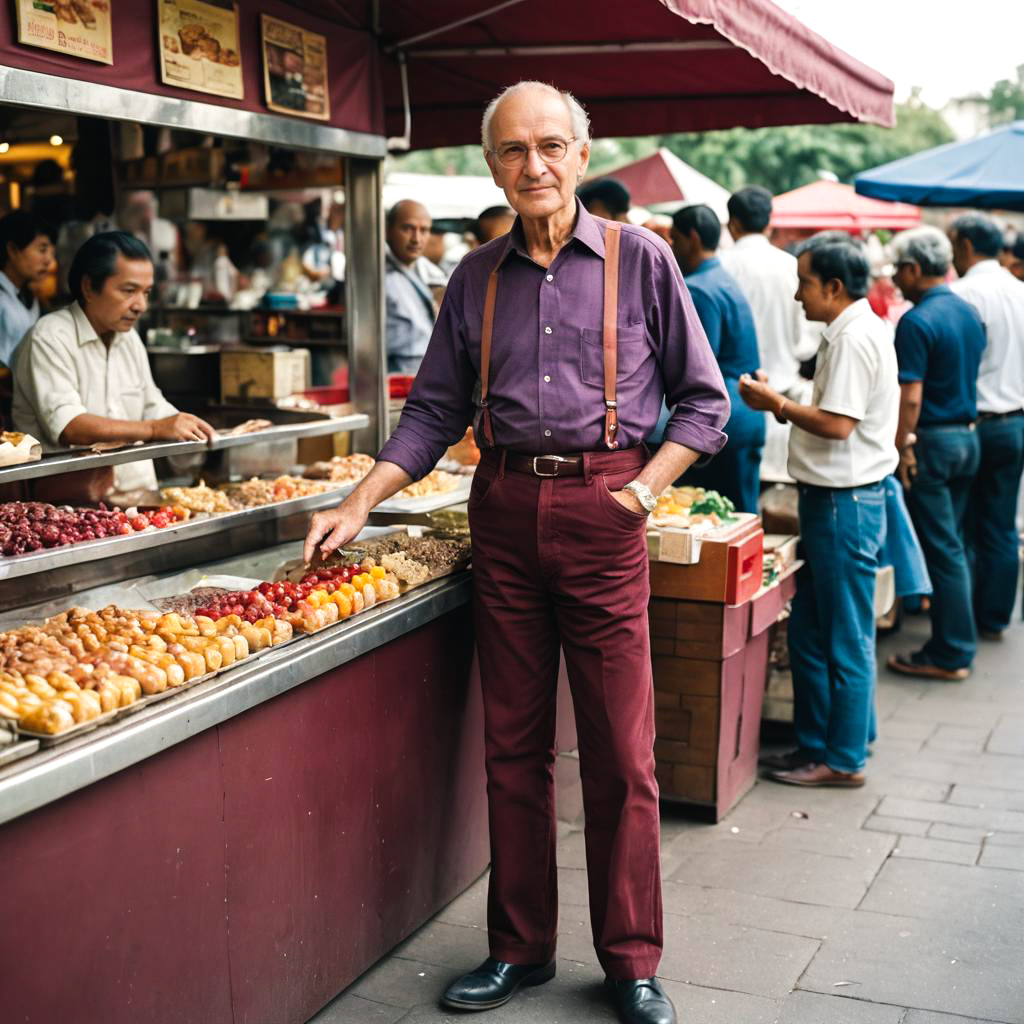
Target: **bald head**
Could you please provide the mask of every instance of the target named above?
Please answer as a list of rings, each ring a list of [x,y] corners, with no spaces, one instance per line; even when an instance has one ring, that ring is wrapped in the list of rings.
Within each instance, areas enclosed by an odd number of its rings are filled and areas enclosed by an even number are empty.
[[[510,102],[525,101],[527,105],[534,106],[553,99],[564,106],[568,117],[568,129],[581,145],[590,141],[590,127],[589,118],[584,109],[571,93],[559,90],[547,83],[527,80],[519,82],[505,89],[488,104],[482,119],[482,142],[485,150],[491,150],[497,143],[492,131],[492,124],[499,109]],[[557,118],[557,114],[549,110],[548,114]]]
[[[432,219],[426,208],[420,203],[414,200],[401,200],[393,205],[386,215],[386,240],[396,260],[406,266],[412,265],[423,254],[430,234]]]

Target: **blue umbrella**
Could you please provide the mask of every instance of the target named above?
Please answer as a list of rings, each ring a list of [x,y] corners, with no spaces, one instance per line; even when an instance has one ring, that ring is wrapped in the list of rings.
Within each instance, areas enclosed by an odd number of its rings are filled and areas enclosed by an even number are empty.
[[[858,193],[878,199],[902,201],[922,205],[1024,210],[1024,120],[1020,120],[974,139],[948,144],[918,153],[861,173],[855,177],[855,188]]]

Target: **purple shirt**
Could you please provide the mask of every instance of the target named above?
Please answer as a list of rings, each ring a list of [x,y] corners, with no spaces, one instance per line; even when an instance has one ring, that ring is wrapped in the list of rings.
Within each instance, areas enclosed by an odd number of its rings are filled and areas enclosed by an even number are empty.
[[[428,473],[448,448],[462,437],[475,412],[473,397],[478,384],[482,319],[488,274],[501,258],[492,340],[489,399],[496,445],[532,455],[604,450],[603,352],[602,348],[604,225],[577,203],[578,215],[573,234],[547,270],[530,259],[518,219],[509,235],[496,239],[467,254],[452,275],[430,343],[396,429],[377,458],[397,464],[417,480]],[[723,379],[670,248],[649,230],[624,224],[621,232],[618,313],[618,438],[622,449],[640,444],[656,425],[663,401],[674,410],[663,437],[710,456],[718,452],[728,440],[722,430],[730,411]]]

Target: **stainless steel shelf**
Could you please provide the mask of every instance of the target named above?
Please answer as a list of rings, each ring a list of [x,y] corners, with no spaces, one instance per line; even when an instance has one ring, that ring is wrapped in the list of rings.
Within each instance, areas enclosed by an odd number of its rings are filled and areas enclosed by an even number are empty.
[[[119,536],[58,547],[6,558],[0,557],[0,581],[29,576],[113,557],[128,556],[172,544],[228,531],[238,531],[255,524],[330,507],[337,504],[354,488],[355,484],[347,484],[324,493],[183,522],[176,525],[126,536]]]
[[[258,443],[298,439],[364,429],[369,425],[369,419],[364,413],[354,413],[340,417],[324,418],[274,426],[258,432],[236,436],[219,436],[208,444],[204,442],[158,442],[141,445],[134,445],[98,454],[69,450],[47,454],[35,462],[0,468],[0,484],[32,479],[163,457],[204,453]],[[253,416],[258,418],[260,410],[254,409]]]
[[[137,763],[334,668],[360,656],[469,602],[471,589],[468,571],[421,586],[403,597],[263,655],[250,664],[245,663],[195,687],[116,722],[28,758],[0,772],[0,823],[14,819]]]

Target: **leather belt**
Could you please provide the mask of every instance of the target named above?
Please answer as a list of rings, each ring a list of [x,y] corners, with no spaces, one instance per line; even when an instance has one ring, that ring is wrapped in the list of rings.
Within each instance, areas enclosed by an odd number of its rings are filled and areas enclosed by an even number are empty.
[[[540,477],[549,477],[582,476],[584,471],[584,460],[582,454],[562,455],[545,455],[533,456],[511,452],[506,452],[505,465],[507,470],[534,475]]]
[[[1024,410],[1019,409],[1001,413],[985,412],[979,412],[978,417],[978,422],[983,421],[997,419],[1002,419],[1024,415]]]

